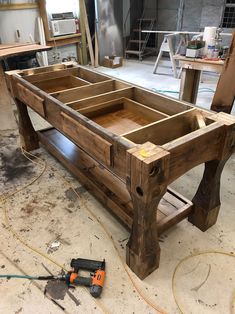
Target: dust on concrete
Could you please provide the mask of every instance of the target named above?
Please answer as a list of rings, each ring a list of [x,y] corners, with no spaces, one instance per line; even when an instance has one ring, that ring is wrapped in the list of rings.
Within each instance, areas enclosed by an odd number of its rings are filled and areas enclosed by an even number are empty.
[[[51,208],[55,208],[55,204],[50,202],[41,200],[36,197],[34,197],[33,200],[30,201],[19,210],[25,215],[20,217],[23,218],[24,216],[28,216],[32,214],[34,214],[38,215],[39,212],[51,212]]]
[[[56,280],[48,281],[45,287],[45,294],[48,294],[52,299],[57,300],[64,300],[66,294],[70,297],[73,302],[78,306],[81,304],[80,300],[75,297],[69,290],[69,288],[67,284],[63,281]]]
[[[21,178],[22,177],[26,177],[31,176],[35,174],[34,169],[34,165],[27,159],[22,155],[20,148],[16,146],[16,138],[11,135],[8,137],[2,137],[1,140],[0,164],[0,176],[3,183],[10,183]]]
[[[21,150],[18,148],[12,150],[8,148],[10,146],[6,146],[8,147],[3,148],[1,153],[0,154],[1,165],[0,170],[2,173],[2,177],[5,182],[9,182],[18,179],[23,176],[32,176],[34,173],[34,167],[31,162],[27,159],[21,154]]]
[[[204,305],[202,306],[213,308],[217,306],[217,304],[216,303],[212,304],[209,304],[200,299],[196,300],[199,304]]]
[[[25,207],[21,208],[21,212],[22,211],[29,215],[34,211],[34,207],[30,204],[27,204]]]
[[[22,312],[23,308],[22,307],[20,308],[16,311],[15,310],[15,314],[18,314]]]
[[[88,191],[87,190],[84,186],[80,186],[74,189],[70,188],[65,191],[65,194],[66,198],[73,202],[76,202],[74,201],[78,200],[78,195],[84,194]],[[75,189],[75,193],[74,191]]]
[[[74,189],[70,188],[65,191],[65,195],[67,198],[68,199],[73,202],[77,201],[78,199],[77,195],[76,194],[73,190]]]
[[[68,287],[65,282],[57,280],[51,280],[49,281],[48,281],[45,287],[45,292],[49,294],[51,298],[58,300],[64,300],[64,298],[68,290]]]
[[[84,194],[88,191],[87,190],[84,186],[79,186],[81,187],[77,187],[75,190],[80,196],[80,194]]]

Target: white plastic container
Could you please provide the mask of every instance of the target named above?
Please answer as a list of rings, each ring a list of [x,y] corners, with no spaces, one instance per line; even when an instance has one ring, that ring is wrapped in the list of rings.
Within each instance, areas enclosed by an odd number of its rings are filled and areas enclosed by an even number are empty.
[[[208,45],[207,48],[207,52],[206,57],[211,59],[212,58],[214,57],[214,53],[215,47],[214,45]]]

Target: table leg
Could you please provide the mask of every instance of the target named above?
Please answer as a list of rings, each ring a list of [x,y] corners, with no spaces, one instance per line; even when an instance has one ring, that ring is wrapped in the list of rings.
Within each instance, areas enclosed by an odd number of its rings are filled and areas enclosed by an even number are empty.
[[[138,195],[131,195],[133,203],[134,215],[133,220],[133,224],[130,238],[127,244],[126,251],[126,261],[128,265],[136,274],[139,278],[143,279],[150,274],[154,270],[159,267],[160,257],[160,248],[158,240],[156,218],[156,208],[160,200],[163,195],[159,195],[159,200],[154,199],[147,203],[141,202]]]
[[[220,161],[221,160],[213,160],[205,163],[205,168],[204,172],[203,177],[196,193],[192,201],[194,205],[194,210],[189,216],[189,221],[200,229],[200,230],[205,231],[209,228],[216,223],[218,215],[220,208],[220,185],[221,175],[225,164],[228,159]]]
[[[15,99],[15,103],[17,108],[18,113],[19,127],[19,131],[21,142],[22,147],[27,151],[30,151],[39,148],[39,143],[38,136],[33,126],[28,113],[27,107],[24,103],[17,99]]]
[[[165,193],[167,188],[166,181],[169,168],[168,164],[169,160],[169,153],[161,149],[150,143],[147,143],[138,148],[128,151],[128,155],[127,159],[128,163],[127,167],[129,175],[127,178],[127,187],[130,193],[133,203],[133,223],[130,238],[127,244],[126,251],[126,263],[139,278],[143,279],[147,276],[159,266],[160,256],[160,248],[158,238],[156,215],[156,209],[162,197]],[[156,160],[153,159],[156,155]],[[159,153],[161,156],[159,159]]]
[[[182,68],[181,80],[180,85],[180,100],[186,101],[191,103],[194,104],[196,103],[197,96],[200,79],[201,71],[192,69]]]
[[[220,187],[221,175],[224,167],[227,161],[234,152],[235,150],[235,122],[234,117],[228,115],[224,115],[224,113],[220,113],[212,116],[211,119],[224,125],[223,132],[220,136],[221,141],[217,157],[214,159],[206,162],[204,171],[203,176],[197,191],[192,201],[194,205],[194,209],[189,217],[189,221],[203,231],[205,231],[210,227],[215,224],[217,219],[220,208]]]

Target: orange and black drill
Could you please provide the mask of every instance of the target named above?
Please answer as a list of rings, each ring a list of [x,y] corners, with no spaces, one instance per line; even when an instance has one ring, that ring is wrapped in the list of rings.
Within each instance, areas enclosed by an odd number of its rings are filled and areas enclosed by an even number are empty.
[[[105,260],[101,261],[90,260],[88,259],[76,258],[78,259],[72,259],[70,266],[73,268],[73,271],[67,273],[65,277],[65,280],[68,285],[78,285],[90,287],[90,293],[94,298],[100,297],[104,283],[105,277]],[[90,271],[92,272],[89,277],[83,277],[79,275],[79,270],[83,270]]]

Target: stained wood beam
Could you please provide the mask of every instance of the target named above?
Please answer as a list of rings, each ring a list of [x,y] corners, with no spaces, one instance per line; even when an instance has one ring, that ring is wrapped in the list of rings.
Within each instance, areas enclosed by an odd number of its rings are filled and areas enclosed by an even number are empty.
[[[17,3],[19,4],[15,3],[11,3],[13,4],[0,4],[0,11],[11,10],[17,10],[34,9],[38,9],[38,3]]]

